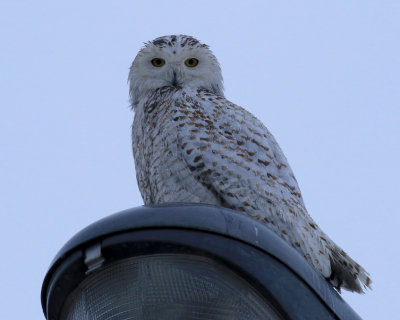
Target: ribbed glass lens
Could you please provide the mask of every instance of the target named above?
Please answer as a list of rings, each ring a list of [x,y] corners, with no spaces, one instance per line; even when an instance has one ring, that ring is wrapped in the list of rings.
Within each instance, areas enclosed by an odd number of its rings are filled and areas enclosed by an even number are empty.
[[[126,320],[130,319],[147,320],[247,320],[255,320],[280,319],[276,312],[272,309],[267,300],[261,297],[247,282],[225,267],[208,258],[191,255],[169,254],[158,254],[135,257],[126,259],[107,266],[89,276],[70,296],[63,309],[62,320]]]

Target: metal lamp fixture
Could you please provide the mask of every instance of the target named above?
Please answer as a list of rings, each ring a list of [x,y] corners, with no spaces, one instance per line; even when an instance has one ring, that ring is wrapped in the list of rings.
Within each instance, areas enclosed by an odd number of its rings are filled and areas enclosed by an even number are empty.
[[[361,319],[343,300],[337,292],[293,249],[264,225],[245,215],[228,209],[207,205],[183,204],[172,204],[161,206],[145,206],[124,211],[105,218],[87,227],[73,237],[56,255],[44,280],[42,290],[42,305],[47,320],[125,320],[132,319],[148,320],[203,319],[212,320],[317,319]]]

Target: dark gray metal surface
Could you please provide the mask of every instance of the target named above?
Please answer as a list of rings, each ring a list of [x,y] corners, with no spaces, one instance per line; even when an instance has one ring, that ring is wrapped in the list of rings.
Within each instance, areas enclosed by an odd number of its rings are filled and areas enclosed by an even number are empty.
[[[259,249],[277,259],[293,271],[342,319],[360,319],[358,315],[354,312],[326,280],[318,273],[292,248],[285,242],[271,231],[267,226],[244,214],[228,209],[210,205],[190,204],[171,204],[160,206],[144,206],[123,211],[104,218],[90,225],[78,233],[60,250],[51,264],[43,284],[42,293],[42,300],[43,306],[46,299],[48,288],[48,284],[54,272],[63,261],[71,254],[103,238],[129,231],[163,228],[173,228],[199,231],[222,235],[243,242]]]

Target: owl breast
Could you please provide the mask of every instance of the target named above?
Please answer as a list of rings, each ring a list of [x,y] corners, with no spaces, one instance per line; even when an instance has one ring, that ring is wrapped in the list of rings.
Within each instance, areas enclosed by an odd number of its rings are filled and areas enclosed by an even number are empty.
[[[217,205],[221,205],[217,195],[204,185],[193,175],[191,170],[181,153],[182,142],[179,136],[180,124],[174,121],[181,106],[174,98],[177,89],[171,88],[164,88],[163,90],[159,90],[146,101],[140,111],[135,113],[132,131],[132,143],[138,184],[145,204],[158,204],[172,202],[180,202],[205,203]]]

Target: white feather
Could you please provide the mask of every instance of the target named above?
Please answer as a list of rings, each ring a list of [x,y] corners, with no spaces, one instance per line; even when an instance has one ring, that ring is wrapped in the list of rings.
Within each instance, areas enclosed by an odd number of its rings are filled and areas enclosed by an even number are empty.
[[[147,44],[139,53],[132,65],[129,76],[132,105],[135,111],[132,136],[138,184],[146,204],[173,202],[193,202],[215,204],[241,211],[262,222],[297,250],[310,264],[339,289],[342,287],[351,291],[362,292],[364,287],[369,287],[370,281],[368,273],[335,244],[318,226],[307,212],[295,177],[281,149],[269,131],[255,116],[224,98],[221,72],[218,62],[207,46],[190,37],[181,35],[159,38]],[[199,65],[190,69],[183,62],[191,57],[199,60]],[[163,67],[154,67],[150,61],[155,58],[165,59]]]

